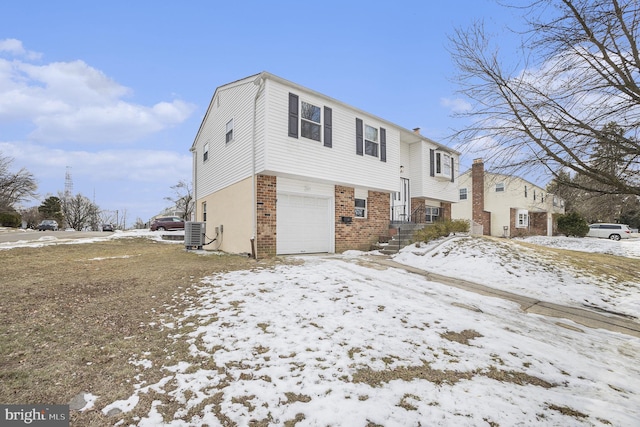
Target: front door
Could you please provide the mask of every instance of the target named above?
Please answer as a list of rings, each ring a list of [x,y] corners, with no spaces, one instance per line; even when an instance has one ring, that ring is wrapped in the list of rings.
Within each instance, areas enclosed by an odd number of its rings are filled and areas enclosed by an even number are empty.
[[[397,221],[406,222],[410,221],[410,183],[409,179],[401,178],[400,187],[400,191],[393,194],[392,206],[392,220]]]

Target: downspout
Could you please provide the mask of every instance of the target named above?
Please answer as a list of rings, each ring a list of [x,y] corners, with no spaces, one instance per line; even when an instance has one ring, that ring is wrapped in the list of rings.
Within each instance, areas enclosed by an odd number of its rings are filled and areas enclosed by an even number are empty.
[[[192,169],[193,173],[192,174],[192,183],[196,184],[197,180],[197,151],[195,147],[191,147],[190,150],[192,154],[192,165],[193,163]],[[197,186],[193,184],[193,201],[194,199],[193,217],[190,219],[193,221],[197,220],[198,205],[197,190]]]
[[[264,86],[264,79],[262,73],[254,80],[254,84],[258,86],[256,94],[254,98],[252,140],[252,195],[253,199],[252,202],[253,228],[253,234],[251,238],[251,252],[252,258],[257,259],[256,241],[257,233],[257,196],[256,153],[256,136],[257,114],[257,102]]]

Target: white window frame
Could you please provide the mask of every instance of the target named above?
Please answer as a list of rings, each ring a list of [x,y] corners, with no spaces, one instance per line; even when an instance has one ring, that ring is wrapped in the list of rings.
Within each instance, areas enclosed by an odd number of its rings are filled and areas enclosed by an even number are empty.
[[[436,221],[440,216],[440,207],[429,206],[425,206],[425,219],[426,223],[432,223]]]
[[[515,223],[516,228],[528,228],[529,224],[529,215],[528,210],[523,209],[519,209],[517,212],[516,219],[516,225]]]
[[[207,142],[204,144],[203,153],[203,162],[205,162],[208,160],[209,154],[209,142]]]
[[[453,158],[449,153],[441,151],[435,151],[435,176],[444,178],[450,180],[451,178],[451,166]]]
[[[459,191],[459,200],[468,200],[468,189],[466,188],[460,188]]]
[[[379,127],[373,126],[364,122],[364,153],[373,157],[379,157],[380,135],[380,131]],[[367,130],[368,129],[375,131],[375,135],[368,135]],[[375,150],[375,154],[370,153],[371,149]]]
[[[204,222],[208,221],[207,220],[207,204],[206,202],[202,202],[202,217]]]
[[[233,141],[234,139],[234,119],[232,118],[233,119],[229,120],[226,124],[225,143],[229,143]]]
[[[505,186],[504,182],[500,182],[495,184],[495,192],[504,192],[505,190]]]
[[[368,190],[355,189],[354,194],[354,217],[357,219],[366,219],[368,216]],[[361,202],[364,206],[358,206],[358,202]]]
[[[300,121],[300,136],[314,141],[320,142],[322,141],[323,123],[323,108],[319,106],[314,103],[300,99],[300,109],[299,113]],[[314,108],[318,108],[319,120],[317,121],[312,118],[308,118],[304,117],[305,108],[305,104]],[[313,133],[309,135],[305,135],[305,128],[304,124],[307,123],[312,127],[317,126],[318,130],[317,139],[312,137]]]

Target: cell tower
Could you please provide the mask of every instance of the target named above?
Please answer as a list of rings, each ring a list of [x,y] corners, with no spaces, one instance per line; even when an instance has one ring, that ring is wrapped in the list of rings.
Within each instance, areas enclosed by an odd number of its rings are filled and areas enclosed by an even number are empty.
[[[64,195],[65,199],[68,199],[72,197],[73,189],[73,183],[71,175],[71,167],[67,165],[66,169],[65,178],[65,186]]]

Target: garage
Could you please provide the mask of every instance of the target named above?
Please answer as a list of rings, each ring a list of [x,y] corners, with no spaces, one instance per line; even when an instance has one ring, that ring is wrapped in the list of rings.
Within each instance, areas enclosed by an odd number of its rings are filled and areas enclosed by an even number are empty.
[[[277,254],[321,253],[332,251],[331,226],[331,213],[332,205],[330,197],[278,192],[276,208],[277,246]]]

